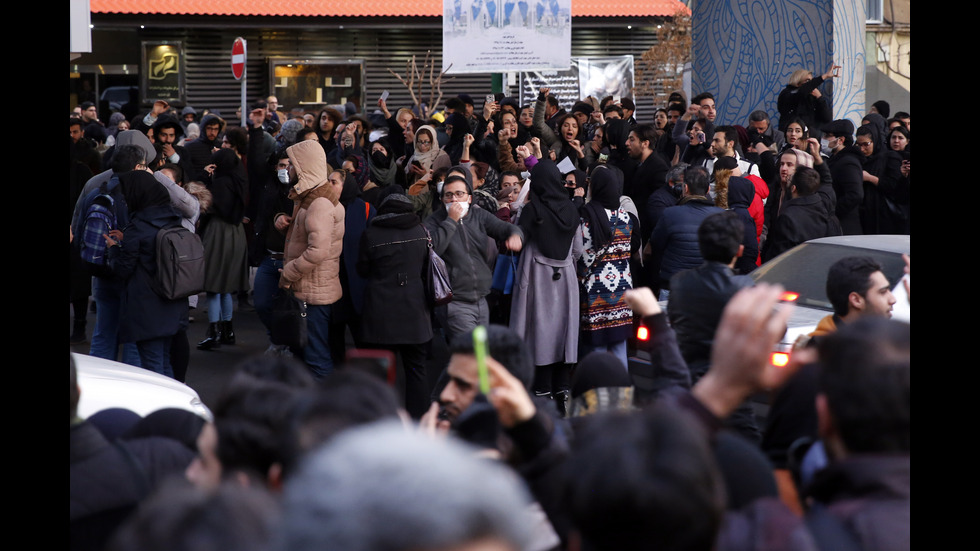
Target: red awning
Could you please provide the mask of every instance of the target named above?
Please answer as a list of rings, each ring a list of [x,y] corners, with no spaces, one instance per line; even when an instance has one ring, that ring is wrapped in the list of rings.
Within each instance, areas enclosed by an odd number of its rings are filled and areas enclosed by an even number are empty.
[[[90,0],[91,12],[102,14],[214,15],[219,16],[337,16],[341,17],[360,16],[416,16],[437,17],[442,14],[442,2],[438,0],[359,0],[351,2],[304,0],[168,0],[164,2],[145,0]],[[573,0],[572,15],[576,17],[670,16],[681,10],[687,11],[686,6],[677,0]]]

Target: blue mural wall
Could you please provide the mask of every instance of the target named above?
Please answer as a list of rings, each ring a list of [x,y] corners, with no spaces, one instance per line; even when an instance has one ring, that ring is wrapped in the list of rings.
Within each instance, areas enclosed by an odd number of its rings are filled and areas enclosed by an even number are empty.
[[[777,97],[795,70],[803,67],[821,75],[829,68],[832,60],[843,66],[842,78],[833,80],[833,101],[835,118],[857,115],[859,124],[864,102],[864,5],[861,1],[846,0],[693,0],[692,95],[708,91],[715,95],[719,122],[746,125],[749,113],[762,108],[778,121]],[[822,93],[831,94],[831,85],[823,84]]]

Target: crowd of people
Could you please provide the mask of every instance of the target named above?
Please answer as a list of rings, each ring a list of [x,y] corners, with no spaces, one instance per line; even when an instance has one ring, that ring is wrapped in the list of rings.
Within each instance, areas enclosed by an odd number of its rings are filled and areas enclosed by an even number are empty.
[[[849,119],[836,120],[820,88],[839,68],[820,75],[798,70],[778,98],[779,128],[763,110],[743,121],[717,121],[714,96],[677,94],[646,123],[637,121],[633,100],[582,98],[567,113],[546,87],[529,106],[498,94],[478,111],[467,93],[447,100],[444,109],[423,121],[417,107],[391,110],[383,98],[372,115],[349,105],[283,112],[274,97],[252,102],[241,127],[230,127],[219,112],[177,111],[162,100],[130,121],[114,116],[103,126],[89,103],[70,118],[73,343],[85,342],[89,294],[97,312],[90,353],[185,380],[192,338],[206,352],[235,344],[234,300],[251,300],[270,337],[267,353],[244,364],[214,406],[214,422],[169,410],[141,419],[115,411],[87,421],[75,417],[80,392],[72,368],[71,548],[200,549],[204,540],[216,548],[496,550],[595,549],[892,549],[909,548],[909,327],[887,319],[895,300],[871,258],[833,266],[826,286],[835,311],[785,369],[767,362],[790,314],[777,289],[753,286],[748,272],[801,242],[834,234],[909,233],[910,117],[878,101],[856,131]],[[198,298],[162,299],[152,286],[156,231],[180,226],[200,235],[205,255],[206,332],[192,337],[186,332]],[[118,226],[104,235],[108,261],[96,272],[78,253],[79,233],[95,196],[112,197]],[[346,356],[351,340],[356,348],[390,350],[404,371],[405,389],[397,393]],[[305,305],[305,344],[276,340],[280,304],[291,296]],[[627,340],[641,322],[651,337],[640,343],[653,359],[642,385],[628,367]],[[434,339],[444,339],[452,356],[434,388],[425,372]],[[783,386],[765,426],[758,427],[748,397]],[[433,293],[433,254],[444,262],[452,296],[438,301]],[[486,327],[485,356],[473,333]]]

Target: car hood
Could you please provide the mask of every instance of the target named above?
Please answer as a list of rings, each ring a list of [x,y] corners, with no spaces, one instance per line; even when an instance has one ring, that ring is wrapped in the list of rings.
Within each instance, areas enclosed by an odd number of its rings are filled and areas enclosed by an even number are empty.
[[[80,391],[78,414],[83,419],[103,409],[118,407],[128,409],[142,416],[164,408],[178,408],[188,410],[210,421],[214,418],[212,413],[200,399],[197,392],[185,384],[160,374],[145,369],[86,355],[72,353],[78,372],[78,383]]]

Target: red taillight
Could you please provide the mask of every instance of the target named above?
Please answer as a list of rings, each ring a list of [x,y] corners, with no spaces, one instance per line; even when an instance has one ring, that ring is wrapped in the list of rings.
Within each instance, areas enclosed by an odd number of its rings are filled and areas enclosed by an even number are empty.
[[[637,328],[637,339],[640,341],[648,341],[650,336],[648,328],[642,325]]]
[[[789,360],[789,354],[784,352],[773,352],[771,355],[771,364],[777,367],[784,367],[788,364]]]
[[[799,293],[794,292],[790,291],[786,291],[781,294],[780,301],[791,302],[796,301],[799,297]]]

